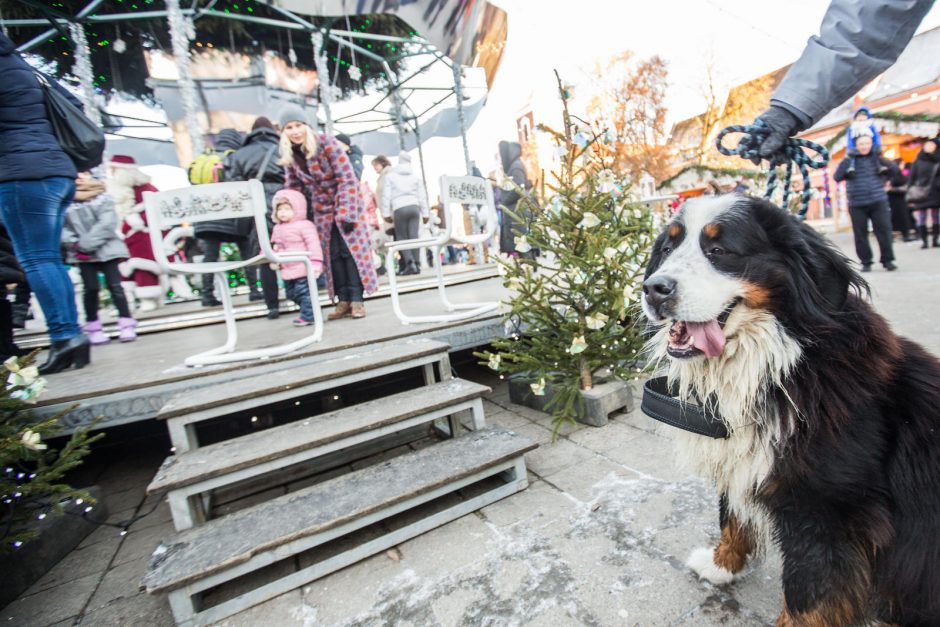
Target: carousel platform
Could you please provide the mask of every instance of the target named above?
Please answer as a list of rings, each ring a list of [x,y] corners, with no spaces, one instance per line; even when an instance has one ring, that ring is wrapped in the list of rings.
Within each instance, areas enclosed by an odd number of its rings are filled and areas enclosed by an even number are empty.
[[[452,353],[484,345],[505,331],[499,311],[456,322],[403,325],[394,314],[386,283],[377,293],[366,299],[367,317],[359,320],[345,319],[325,323],[323,340],[296,352],[275,358],[195,368],[183,366],[183,358],[224,343],[225,333],[221,308],[205,308],[194,302],[172,304],[140,316],[139,340],[124,344],[117,342],[94,347],[90,366],[49,376],[47,389],[35,411],[48,416],[72,408],[60,419],[68,431],[98,419],[96,427],[103,429],[128,423],[153,420],[168,400],[196,390],[293,372],[321,361],[355,355],[367,347],[424,338],[446,342]],[[294,328],[291,323],[296,306],[282,301],[280,318],[268,321],[263,303],[249,302],[246,294],[236,297],[240,349],[249,349],[287,342],[309,333],[307,328]],[[494,265],[489,265],[448,267],[445,277],[449,297],[454,303],[498,300],[506,294]],[[427,273],[401,280],[401,307],[407,312],[444,311],[436,293],[436,281]],[[22,347],[42,347],[45,335],[40,324],[32,323],[16,337]],[[333,309],[322,299],[324,317]]]

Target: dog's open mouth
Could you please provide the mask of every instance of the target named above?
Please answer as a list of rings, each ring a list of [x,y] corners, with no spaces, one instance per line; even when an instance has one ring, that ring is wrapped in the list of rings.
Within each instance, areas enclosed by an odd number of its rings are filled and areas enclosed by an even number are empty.
[[[703,354],[706,358],[714,357],[721,354],[724,348],[726,339],[723,330],[725,324],[731,312],[740,300],[735,298],[722,312],[717,318],[703,322],[695,322],[679,320],[675,320],[670,328],[668,338],[667,354],[674,358],[688,358]]]

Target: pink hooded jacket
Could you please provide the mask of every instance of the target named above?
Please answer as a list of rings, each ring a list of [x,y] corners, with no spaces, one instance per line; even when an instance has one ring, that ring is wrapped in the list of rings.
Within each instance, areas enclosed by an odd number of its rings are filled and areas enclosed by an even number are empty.
[[[307,211],[307,202],[302,193],[289,189],[282,189],[275,193],[272,203],[273,207],[272,216],[275,223],[271,236],[271,242],[277,252],[296,251],[307,251],[317,277],[321,274],[323,265],[323,255],[317,230],[313,222],[306,219]],[[288,262],[279,264],[283,280],[297,279],[306,277],[306,268],[303,262]],[[277,206],[286,200],[294,209],[294,216],[290,222],[278,223]]]

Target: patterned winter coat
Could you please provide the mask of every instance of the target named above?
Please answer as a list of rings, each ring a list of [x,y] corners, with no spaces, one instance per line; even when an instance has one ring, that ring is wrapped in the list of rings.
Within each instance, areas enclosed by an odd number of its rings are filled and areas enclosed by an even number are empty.
[[[372,252],[369,225],[363,210],[358,181],[348,157],[336,140],[320,133],[317,139],[319,148],[317,154],[307,160],[306,168],[301,168],[295,161],[285,167],[285,187],[301,191],[308,200],[310,208],[309,217],[316,225],[324,255],[324,268],[326,273],[328,292],[332,299],[335,294],[333,284],[329,251],[334,222],[355,261],[365,293],[370,294],[377,290],[378,280],[372,260]],[[352,230],[344,233],[343,224],[354,224]]]

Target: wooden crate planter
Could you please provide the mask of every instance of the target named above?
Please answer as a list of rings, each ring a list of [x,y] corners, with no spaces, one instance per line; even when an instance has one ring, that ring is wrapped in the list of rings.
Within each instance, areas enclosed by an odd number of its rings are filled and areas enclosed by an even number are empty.
[[[597,384],[590,390],[580,392],[585,403],[577,409],[576,421],[590,426],[601,427],[607,424],[611,413],[618,411],[630,412],[634,409],[633,386],[631,382],[616,379]],[[554,391],[551,381],[546,381],[544,395],[535,395],[530,386],[530,380],[519,376],[509,377],[510,401],[540,411],[547,411],[546,407],[553,397]]]

